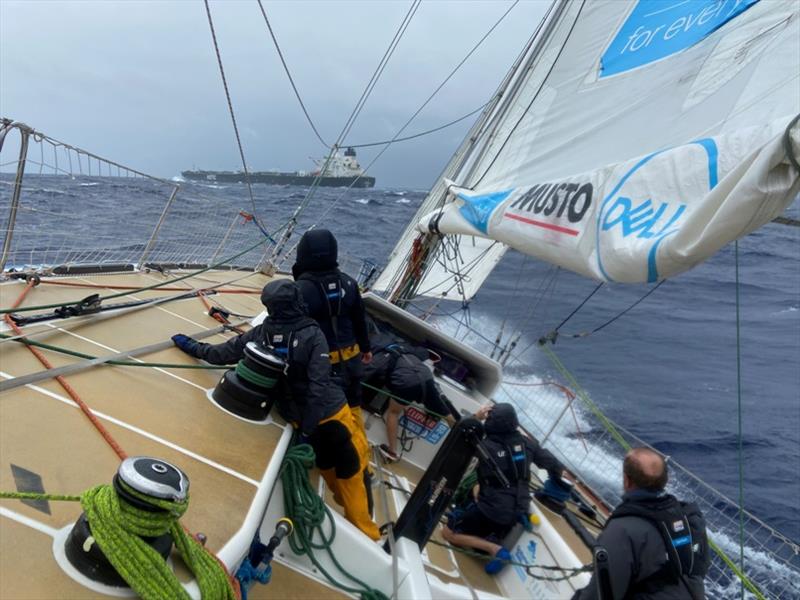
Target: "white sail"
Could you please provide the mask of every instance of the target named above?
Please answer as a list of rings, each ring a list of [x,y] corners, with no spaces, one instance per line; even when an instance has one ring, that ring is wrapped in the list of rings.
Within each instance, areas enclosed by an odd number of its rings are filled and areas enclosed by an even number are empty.
[[[485,236],[593,278],[620,281],[655,281],[688,269],[730,242],[777,216],[800,191],[797,172],[787,159],[787,142],[796,157],[800,143],[798,129],[785,136],[787,124],[800,112],[800,4],[791,0],[693,0],[682,2],[645,0],[634,3],[607,1],[561,3],[551,25],[544,30],[531,69],[509,103],[505,116],[467,171],[453,177],[461,187],[450,188],[449,203],[436,211],[437,232]]]

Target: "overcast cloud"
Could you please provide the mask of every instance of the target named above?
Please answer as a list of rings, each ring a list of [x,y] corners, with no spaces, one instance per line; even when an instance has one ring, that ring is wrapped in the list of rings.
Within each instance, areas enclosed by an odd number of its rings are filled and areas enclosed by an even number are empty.
[[[241,167],[202,1],[0,1],[0,112],[61,140],[159,176],[171,177],[188,168],[237,169]],[[411,2],[265,2],[265,7],[304,100],[325,140],[335,139]],[[248,164],[251,169],[309,169],[311,156],[319,157],[325,151],[305,121],[284,75],[256,1],[215,0],[211,7]],[[423,2],[348,139],[356,144],[390,138],[509,6],[509,1],[469,2],[427,0]],[[488,99],[550,4],[548,0],[521,2],[408,129],[407,134],[434,127],[472,111]],[[429,188],[463,137],[471,119],[433,135],[391,147],[371,170],[381,187]],[[365,148],[358,156],[364,166],[378,150]]]

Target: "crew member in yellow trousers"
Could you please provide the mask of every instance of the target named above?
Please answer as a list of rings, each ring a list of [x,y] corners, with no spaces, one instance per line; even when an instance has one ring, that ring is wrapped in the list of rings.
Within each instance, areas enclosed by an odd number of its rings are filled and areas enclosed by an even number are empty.
[[[334,499],[344,507],[346,518],[374,540],[380,539],[379,530],[370,517],[366,492],[362,473],[366,467],[363,457],[368,454],[368,446],[365,438],[354,425],[354,418],[346,401],[336,414],[320,422],[310,441],[315,450],[317,458],[317,464],[326,483],[334,495]]]
[[[366,312],[356,280],[338,269],[338,244],[334,235],[327,229],[312,229],[304,233],[297,246],[296,261],[291,270],[308,310],[308,314],[318,322],[327,340],[334,373],[342,386],[352,413],[354,425],[363,441],[361,458],[364,466],[364,482],[371,505],[371,483],[372,475],[369,469],[370,452],[361,410],[363,369],[372,359],[366,320]]]
[[[299,429],[299,443],[309,443],[315,449],[316,463],[336,499],[344,506],[346,518],[372,539],[380,539],[379,530],[370,517],[363,478],[365,437],[356,425],[342,388],[331,379],[331,367],[326,339],[317,322],[308,316],[298,287],[290,280],[282,279],[270,282],[264,288],[260,299],[270,313],[262,324],[221,344],[213,345],[200,342],[182,334],[173,335],[173,342],[184,352],[213,364],[231,364],[242,359],[246,342],[256,342],[283,357],[287,364],[285,380],[275,387],[286,391],[277,398],[279,413]]]

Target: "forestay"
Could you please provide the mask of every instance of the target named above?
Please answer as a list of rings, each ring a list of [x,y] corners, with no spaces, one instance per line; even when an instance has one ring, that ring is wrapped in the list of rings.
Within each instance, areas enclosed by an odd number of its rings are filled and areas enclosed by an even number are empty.
[[[459,184],[449,186],[445,205],[420,219],[417,230],[482,237],[491,239],[596,279],[629,282],[661,280],[691,268],[731,241],[746,234],[779,215],[800,191],[799,171],[789,163],[800,151],[800,128],[793,119],[800,111],[800,5],[793,1],[713,0],[620,2],[619,0],[558,3],[516,79],[524,82],[514,88],[494,114],[502,114],[496,127],[487,129],[483,148],[452,177]],[[474,267],[466,292],[474,293],[491,268]],[[424,280],[416,289],[436,288]]]

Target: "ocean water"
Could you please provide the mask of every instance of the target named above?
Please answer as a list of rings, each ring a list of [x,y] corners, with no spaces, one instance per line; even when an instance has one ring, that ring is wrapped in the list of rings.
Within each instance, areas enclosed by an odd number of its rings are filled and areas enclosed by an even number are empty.
[[[672,457],[730,498],[738,498],[737,367],[734,245],[730,245],[702,265],[666,283],[635,308],[599,332],[577,339],[562,334],[553,348],[599,406],[620,425]],[[771,223],[739,242],[741,362],[745,505],[749,512],[800,543],[800,228]],[[120,245],[140,243],[162,211],[165,196],[146,181],[91,177],[79,178],[28,176],[14,248],[24,248],[28,263],[36,263],[43,250],[66,244],[92,246],[98,238]],[[493,341],[504,319],[506,331],[521,329],[523,334],[516,350],[522,350],[553,329],[590,293],[597,283],[561,270],[544,295],[542,283],[553,278],[552,266],[510,251],[469,306],[472,325]],[[341,253],[352,259],[368,259],[382,267],[395,242],[425,196],[423,190],[345,190],[320,188],[300,220],[299,231],[318,221],[337,235]],[[184,183],[171,215],[213,210],[232,216],[238,208],[252,210],[245,185]],[[647,285],[606,285],[560,330],[564,334],[593,330],[627,308],[647,291]],[[285,221],[306,193],[305,187],[254,185],[256,210],[268,229]],[[547,377],[552,367],[523,352],[523,364],[509,368],[509,378]],[[56,243],[53,216],[76,227]],[[0,177],[0,208],[5,212],[10,192],[9,176]],[[458,303],[437,306],[442,313],[459,313]],[[229,226],[230,216],[217,220],[220,232]],[[796,203],[787,213],[797,219],[799,211]]]

